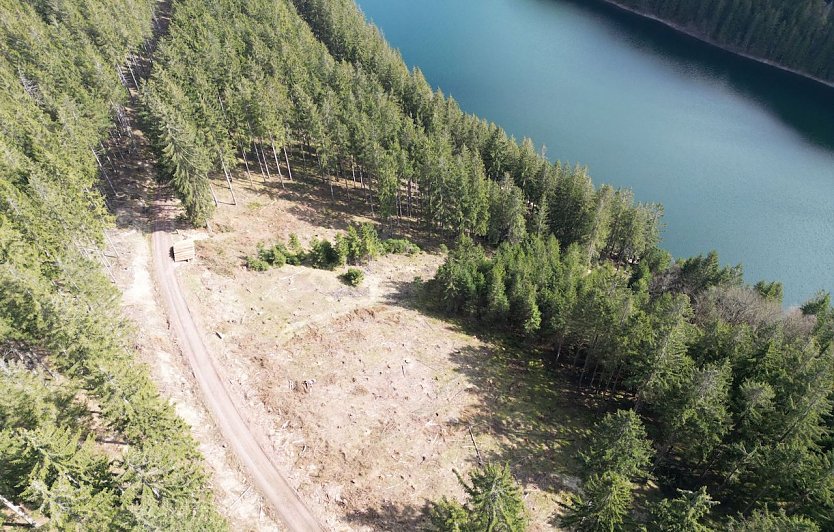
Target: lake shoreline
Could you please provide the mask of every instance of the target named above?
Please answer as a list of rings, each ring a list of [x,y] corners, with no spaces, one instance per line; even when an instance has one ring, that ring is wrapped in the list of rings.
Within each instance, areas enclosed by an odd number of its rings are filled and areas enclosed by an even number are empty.
[[[744,58],[760,63],[823,85],[830,88],[834,88],[834,81],[828,81],[793,68],[782,65],[773,61],[755,56],[718,43],[707,37],[678,24],[648,13],[626,6],[614,0],[600,0],[604,3],[621,10],[659,23],[671,29],[700,41],[714,47]]]

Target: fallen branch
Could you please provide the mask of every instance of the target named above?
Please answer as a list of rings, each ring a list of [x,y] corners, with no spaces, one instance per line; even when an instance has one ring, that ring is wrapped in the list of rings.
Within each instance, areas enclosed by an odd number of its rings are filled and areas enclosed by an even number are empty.
[[[11,501],[0,495],[0,501],[15,514],[22,519],[32,527],[37,529],[37,524],[24,512],[22,508],[12,503]]]
[[[480,453],[478,449],[471,429],[471,425],[469,425],[468,428],[469,434],[472,442],[475,449],[478,461],[478,465],[482,467],[483,465],[483,461]]]

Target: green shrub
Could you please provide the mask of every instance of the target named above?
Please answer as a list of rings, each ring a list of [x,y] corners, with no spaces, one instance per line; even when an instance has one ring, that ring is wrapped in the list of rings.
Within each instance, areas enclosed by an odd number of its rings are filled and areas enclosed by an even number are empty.
[[[288,247],[289,251],[293,254],[298,254],[303,253],[303,249],[298,238],[296,234],[292,233],[289,238]]]
[[[296,254],[291,253],[286,255],[286,263],[292,265],[297,266],[301,265],[306,258],[306,254],[302,251],[303,252],[295,253]]]
[[[337,236],[336,241],[336,245],[340,254],[348,264],[361,264],[378,257],[384,250],[383,244],[380,240],[376,231],[372,225],[367,223],[356,226],[350,226],[345,234]]]
[[[357,268],[350,268],[339,277],[347,284],[353,287],[360,285],[364,279],[364,275],[363,271]]]
[[[257,257],[250,256],[246,258],[246,265],[249,270],[261,272],[268,270],[270,266],[269,263]]]
[[[383,248],[386,254],[398,254],[413,255],[420,252],[420,249],[417,245],[406,239],[388,239],[383,242]]]
[[[382,244],[379,239],[377,232],[372,225],[366,223],[360,226],[360,253],[359,260],[364,261],[369,261],[379,256],[382,251]]]
[[[312,266],[321,269],[327,269],[331,270],[342,264],[342,257],[338,250],[326,239],[322,240],[314,239],[311,243],[311,250],[307,256]]]
[[[282,267],[287,263],[287,259],[286,255],[282,252],[278,250],[273,250],[273,259],[271,265],[278,268]]]
[[[272,266],[281,267],[285,265],[287,261],[287,257],[288,253],[285,247],[281,244],[277,244],[269,248],[265,248],[262,244],[258,244],[258,259]]]
[[[345,235],[337,235],[336,240],[340,255],[344,257],[347,263],[354,264],[358,263],[361,250],[361,239],[357,230],[356,226],[350,226]]]

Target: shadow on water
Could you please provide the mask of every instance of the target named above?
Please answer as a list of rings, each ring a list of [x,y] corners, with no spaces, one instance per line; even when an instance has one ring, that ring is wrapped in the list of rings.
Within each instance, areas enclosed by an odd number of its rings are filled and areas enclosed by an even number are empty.
[[[834,89],[794,74],[742,57],[700,41],[657,22],[623,10],[599,0],[557,0],[573,7],[598,21],[621,42],[643,52],[659,57],[690,76],[714,78],[725,83],[733,92],[753,101],[810,142],[825,149],[834,150]],[[552,7],[557,3],[553,0],[530,0],[545,7]]]

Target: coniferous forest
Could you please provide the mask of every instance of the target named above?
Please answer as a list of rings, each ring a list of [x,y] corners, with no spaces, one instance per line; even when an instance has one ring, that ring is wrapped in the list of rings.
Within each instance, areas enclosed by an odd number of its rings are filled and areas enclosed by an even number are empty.
[[[834,81],[834,9],[830,0],[710,0],[616,0],[614,3],[663,20],[721,47],[779,65],[830,83]]]
[[[293,180],[293,165],[304,165],[328,195],[347,194],[386,230],[410,221],[453,248],[425,289],[444,316],[507,336],[554,371],[569,374],[580,389],[618,406],[599,418],[580,455],[585,471],[582,490],[566,503],[561,525],[570,530],[834,530],[834,308],[824,292],[797,309],[784,311],[779,282],[745,283],[741,266],[722,266],[715,252],[677,261],[660,247],[662,206],[636,202],[630,190],[593,185],[586,168],[551,161],[527,138],[517,141],[496,125],[469,114],[406,65],[350,0],[176,0],[167,33],[156,44],[157,4],[150,0],[1,1],[0,173],[0,495],[5,503],[22,502],[48,516],[52,528],[205,530],[223,528],[188,428],[160,398],[128,346],[129,327],[118,317],[118,295],[99,265],[105,229],[113,222],[103,196],[98,157],[107,138],[130,134],[122,120],[128,100],[128,77],[141,77],[137,58],[154,59],[135,101],[158,158],[160,180],[172,185],[194,226],[210,224],[217,202],[212,182],[232,183],[257,170],[281,185]],[[728,46],[828,80],[834,79],[834,29],[830,4],[817,0],[792,3],[770,0],[753,10],[751,2],[627,2],[698,31]],[[507,488],[508,503],[495,519],[469,515],[462,505],[444,499],[433,506],[431,522],[440,530],[524,529],[519,489]],[[464,486],[478,508],[482,488],[497,478],[511,486],[508,468],[488,468]],[[119,452],[104,451],[101,440],[119,441]]]
[[[145,370],[134,362],[128,327],[119,317],[119,295],[100,265],[105,228],[112,222],[102,195],[98,163],[102,143],[111,135],[128,135],[119,125],[128,96],[122,78],[131,75],[125,64],[150,46],[156,2],[144,0],[83,0],[59,2],[3,1],[0,11],[0,237],[0,494],[3,510],[23,503],[48,517],[50,530],[170,529],[205,530],[224,528],[207,487],[201,459],[185,425],[158,395]]]

